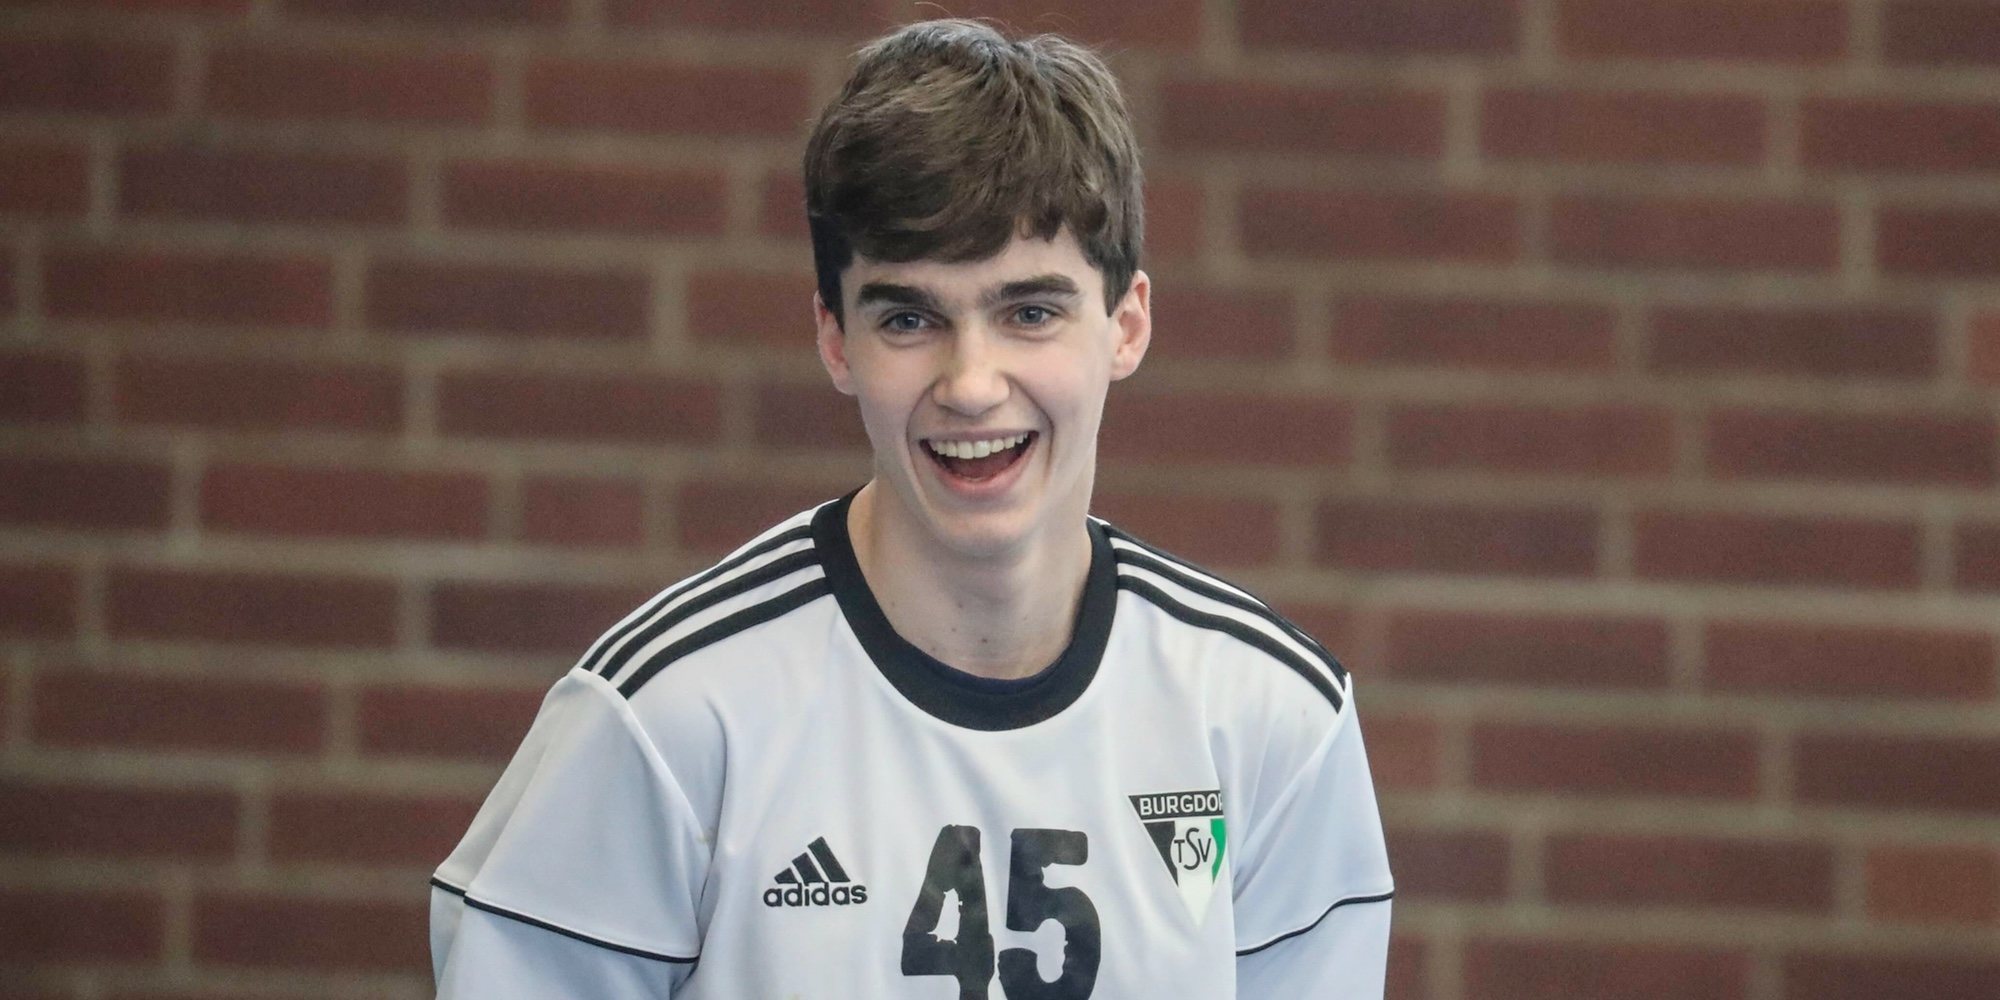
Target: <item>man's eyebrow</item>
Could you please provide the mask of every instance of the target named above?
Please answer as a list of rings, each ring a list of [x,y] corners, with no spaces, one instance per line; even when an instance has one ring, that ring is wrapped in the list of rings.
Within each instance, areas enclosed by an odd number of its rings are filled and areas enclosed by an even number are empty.
[[[858,291],[856,305],[862,307],[878,304],[883,304],[916,307],[936,311],[942,311],[938,299],[928,290],[913,286],[882,282],[871,282],[862,285]]]
[[[1078,287],[1068,276],[1057,273],[1050,273],[1016,281],[1008,282],[984,294],[981,299],[981,307],[989,307],[998,303],[1033,297],[1074,297],[1080,294]]]

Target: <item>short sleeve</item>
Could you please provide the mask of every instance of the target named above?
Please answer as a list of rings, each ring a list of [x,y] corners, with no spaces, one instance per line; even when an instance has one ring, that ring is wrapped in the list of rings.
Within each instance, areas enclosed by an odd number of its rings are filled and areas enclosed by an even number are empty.
[[[1234,862],[1234,907],[1238,954],[1256,953],[1311,930],[1339,908],[1386,903],[1394,891],[1378,810],[1350,685],[1349,695],[1331,731],[1304,757],[1297,773],[1249,819]]]
[[[596,952],[637,978],[657,964],[659,984],[666,983],[700,954],[699,903],[711,844],[678,785],[621,695],[598,675],[575,669],[552,689],[528,734],[460,844],[435,874],[432,936],[433,960],[442,996],[446,985],[474,965],[534,970],[538,963],[522,961],[519,942],[581,956]],[[469,951],[497,949],[509,954],[471,955]]]

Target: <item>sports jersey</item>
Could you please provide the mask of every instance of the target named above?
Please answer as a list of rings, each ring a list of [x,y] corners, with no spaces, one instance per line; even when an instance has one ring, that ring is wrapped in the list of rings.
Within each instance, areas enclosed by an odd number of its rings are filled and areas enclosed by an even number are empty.
[[[1348,673],[1316,642],[1245,592],[1090,518],[1091,559],[1071,641],[1056,663],[1023,682],[991,682],[949,668],[897,635],[864,581],[847,532],[848,495],[781,523],[706,571],[668,589],[609,630],[550,691],[520,749],[432,884],[433,960],[440,996],[452,1000],[807,998],[890,1000],[1080,998],[1381,997],[1393,889]]]

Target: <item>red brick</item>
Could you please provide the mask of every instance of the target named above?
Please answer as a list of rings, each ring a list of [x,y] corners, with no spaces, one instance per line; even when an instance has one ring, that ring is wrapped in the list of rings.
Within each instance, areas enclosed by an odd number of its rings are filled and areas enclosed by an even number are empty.
[[[2000,739],[1972,737],[1906,737],[1813,733],[1798,736],[1792,751],[1796,769],[1795,788],[1798,801],[1815,805],[2000,815]]]
[[[173,103],[173,51],[170,42],[151,44],[113,42],[99,39],[50,37],[0,39],[0,111],[54,114],[148,115],[169,112]]]
[[[1206,188],[1199,182],[1155,174],[1148,177],[1145,187],[1145,253],[1154,260],[1190,260],[1197,256],[1205,244],[1207,203]]]
[[[1651,1000],[1742,1000],[1749,995],[1752,961],[1748,952],[1737,950],[1708,950],[1649,943],[1595,943],[1510,940],[1481,936],[1469,941],[1464,961],[1467,995],[1486,1000],[1542,1000],[1549,997],[1645,997]]]
[[[1608,307],[1579,303],[1455,299],[1446,300],[1362,298],[1344,300],[1336,304],[1331,351],[1342,362],[1474,368],[1510,371],[1554,370],[1603,371],[1614,367],[1613,313]]]
[[[433,868],[444,860],[465,833],[482,801],[478,798],[420,797],[359,792],[282,790],[272,796],[269,845],[271,859],[280,862],[336,862],[371,865],[403,865]]]
[[[153,569],[120,566],[109,574],[107,618],[113,636],[315,647],[387,648],[395,643],[398,615],[397,585],[386,579],[353,577],[286,575],[208,570]]]
[[[1667,630],[1660,620],[1630,618],[1520,616],[1405,610],[1390,613],[1382,668],[1399,680],[1462,683],[1626,689],[1665,688],[1670,681]]]
[[[2000,313],[1988,313],[1973,317],[1968,335],[1971,339],[1968,362],[1969,373],[1974,381],[1990,385],[2000,385]]]
[[[644,375],[544,375],[460,372],[443,375],[439,387],[439,427],[448,435],[497,438],[537,438],[643,444],[704,442],[714,440],[720,431],[720,394],[714,385],[671,377]]]
[[[1164,149],[1176,151],[1259,154],[1304,154],[1434,159],[1442,156],[1445,143],[1445,101],[1441,92],[1403,89],[1282,85],[1255,81],[1181,79],[1165,83],[1161,97],[1162,120],[1159,141]]]
[[[832,499],[841,489],[782,483],[710,480],[688,483],[679,490],[675,500],[677,543],[684,549],[703,556],[720,556],[734,549],[780,521]]]
[[[2000,960],[1944,955],[1901,954],[1881,956],[1831,952],[1792,954],[1783,961],[1784,1000],[1877,1000],[1884,997],[1917,997],[1959,1000],[2000,996]]]
[[[1373,710],[1363,726],[1370,755],[1371,776],[1378,788],[1388,793],[1429,790],[1438,786],[1441,774],[1442,736],[1441,727],[1437,720],[1427,716]],[[1396,862],[1398,872],[1404,871],[1400,857]]]
[[[72,891],[11,887],[0,890],[0,961],[12,964],[105,962],[134,963],[158,961],[165,952],[164,902],[150,893],[131,891]]]
[[[1867,910],[1872,919],[1929,924],[1988,924],[2000,922],[2000,851],[1989,845],[1877,845],[1869,849],[1866,859]]]
[[[653,236],[692,235],[721,236],[724,223],[728,179],[717,170],[665,170],[620,166],[590,166],[521,160],[497,161],[456,161],[445,166],[442,182],[442,216],[447,224],[478,228],[599,233]]]
[[[34,688],[32,729],[35,742],[49,746],[240,752],[269,755],[317,753],[323,747],[328,715],[327,694],[317,681],[295,682],[228,677],[152,676],[97,669],[66,669],[39,673]]]
[[[1504,263],[1520,256],[1520,225],[1516,202],[1507,196],[1421,192],[1337,192],[1250,188],[1238,199],[1242,245],[1252,255]]]
[[[86,392],[87,371],[81,359],[73,356],[0,350],[0,384],[8,385],[8,391],[0,394],[0,422],[43,423],[74,423],[83,421],[87,415]]]
[[[775,171],[765,179],[759,201],[757,231],[766,236],[784,239],[803,241],[809,238],[809,230],[804,209],[805,197],[803,178],[797,171]],[[1147,218],[1148,250],[1151,250],[1151,219]]]
[[[1521,33],[1519,0],[1362,0],[1337,4],[1305,4],[1271,0],[1243,0],[1239,5],[1238,33],[1246,48],[1304,48],[1359,55],[1501,55],[1517,50]]]
[[[1901,627],[1853,627],[1745,621],[1711,623],[1706,630],[1706,687],[1716,690],[1795,697],[1900,698],[1962,700],[1987,700],[1995,696],[1995,642],[1990,635],[1959,631],[1935,631]]]
[[[119,363],[115,406],[121,422],[197,426],[244,430],[323,430],[391,433],[402,427],[402,377],[387,369],[318,363],[308,365],[282,362],[184,360],[161,357],[128,357]]]
[[[332,268],[325,259],[251,256],[205,252],[122,250],[96,248],[52,251],[45,264],[44,291],[47,312],[54,318],[138,322],[326,328],[332,319]]]
[[[1114,4],[1080,4],[1056,7],[1040,0],[971,0],[950,6],[950,16],[994,18],[1010,32],[1029,33],[1055,32],[1080,41],[1106,47],[1114,54],[1132,46],[1185,50],[1194,48],[1199,40],[1203,9],[1201,0],[1130,0]],[[896,16],[903,19],[945,16],[939,9],[916,6],[892,6]]]
[[[1967,207],[1943,209],[1889,205],[1877,209],[1876,265],[1889,274],[1944,278],[1992,278],[2000,275],[2000,211]]]
[[[603,586],[455,581],[435,583],[431,593],[432,618],[431,639],[434,647],[489,652],[551,652],[580,654],[590,643],[654,593],[652,588]]]
[[[1557,410],[1520,406],[1476,405],[1468,406],[1408,406],[1391,408],[1387,420],[1387,456],[1394,467],[1417,469],[1474,469],[1523,474],[1589,475],[1599,477],[1659,477],[1673,469],[1672,417],[1666,412],[1621,406],[1603,406]]]
[[[1836,587],[1911,588],[1919,583],[1918,531],[1913,523],[1845,518],[1680,512],[1641,512],[1635,519],[1634,572],[1642,578],[1723,583],[1810,585]]]
[[[2000,104],[1928,104],[1871,100],[1819,100],[1807,101],[1802,108],[1802,160],[1807,167],[1831,170],[1896,172],[1931,174],[2000,171]]]
[[[0,456],[0,523],[54,527],[78,530],[165,530],[170,517],[169,468],[162,464],[112,459]]]
[[[1145,395],[1122,391],[1111,395],[1106,407],[1100,437],[1100,453],[1110,459],[1137,462],[1196,462],[1269,464],[1329,469],[1347,465],[1353,453],[1353,416],[1350,404],[1337,400],[1251,395],[1229,396],[1191,392]]]
[[[1834,859],[1828,846],[1802,842],[1631,835],[1569,834],[1549,838],[1543,862],[1548,898],[1554,902],[1620,906],[1662,906],[1705,909],[1724,908],[1824,913],[1833,907]]]
[[[373,21],[402,21],[417,24],[455,25],[468,27],[491,26],[560,26],[567,16],[568,6],[563,0],[428,0],[421,4],[411,4],[397,0],[282,0],[282,8],[287,15],[313,18]]]
[[[760,384],[755,389],[753,417],[753,440],[766,448],[777,450],[867,450],[868,442],[854,401],[823,383],[803,384]]]
[[[343,900],[208,890],[197,895],[193,911],[193,957],[200,965],[261,967],[321,971],[346,970],[428,975],[427,906],[421,902]]]
[[[1296,309],[1289,293],[1262,289],[1232,289],[1174,282],[1171,291],[1163,295],[1156,288],[1152,301],[1155,342],[1163,349],[1160,356],[1224,358],[1250,360],[1281,360],[1294,353],[1294,331],[1298,325]]]
[[[196,15],[239,15],[248,13],[252,0],[9,0],[14,6],[36,6],[93,9],[147,15],[189,14]]]
[[[642,484],[633,480],[538,476],[527,478],[522,485],[522,514],[521,537],[526,541],[565,546],[633,548],[644,544],[646,531],[645,493]]]
[[[639,339],[647,335],[651,291],[647,277],[642,273],[618,270],[555,270],[521,266],[378,260],[369,270],[365,318],[373,328],[403,333],[429,334],[476,333],[559,336],[592,339]]]
[[[813,0],[782,4],[745,4],[722,0],[608,0],[608,16],[614,24],[635,27],[697,28],[730,31],[784,33],[824,38],[854,33],[860,25],[877,25],[880,5],[864,0]],[[954,6],[954,16],[971,16],[971,10]]]
[[[1598,518],[1592,511],[1574,508],[1481,507],[1402,501],[1333,501],[1321,505],[1317,513],[1317,560],[1334,567],[1376,572],[1426,572],[1552,576],[1588,576],[1596,570]]]
[[[1232,567],[1266,565],[1276,562],[1282,554],[1280,515],[1276,505],[1262,500],[1209,498],[1151,492],[1142,494],[1101,489],[1093,498],[1093,512],[1147,542],[1199,564]]]
[[[1761,374],[1815,377],[1928,378],[1935,376],[1939,365],[1938,318],[1931,312],[1869,307],[1789,308],[1689,306],[1656,308],[1650,315],[1648,367],[1656,371],[1692,374]]]
[[[76,217],[87,211],[90,199],[87,153],[80,145],[9,141],[0,145],[0,216],[15,215],[35,217]]]
[[[1958,586],[1970,590],[2000,591],[2000,523],[1961,524],[1956,531],[1954,545],[1956,556],[1956,581]]]
[[[42,639],[65,639],[74,635],[77,625],[78,582],[73,572],[64,567],[7,565],[0,564],[0,636]]]
[[[1755,166],[1765,156],[1767,128],[1763,101],[1734,95],[1687,95],[1635,92],[1593,92],[1534,89],[1501,89],[1487,92],[1481,108],[1481,148],[1486,155],[1506,160],[1663,165],[1676,164]]]
[[[484,56],[449,52],[398,53],[374,51],[237,45],[221,47],[210,56],[205,92],[209,107],[225,115],[261,119],[311,119],[443,124],[485,122],[492,115],[493,70]]]
[[[1707,468],[1718,478],[1830,479],[1892,484],[1981,487],[1994,484],[2000,439],[1991,417],[1966,418],[1890,415],[1823,415],[1725,410],[1710,415],[1707,431]]]
[[[1556,261],[1586,268],[1658,268],[1829,271],[1838,266],[1840,253],[1838,215],[1833,205],[1823,202],[1753,201],[1683,198],[1670,200],[1580,196],[1557,197],[1551,208],[1551,254]]]
[[[1717,0],[1561,0],[1557,8],[1557,46],[1564,55],[1580,57],[1735,60],[1823,63],[1843,57],[1848,48],[1847,6],[1835,0],[1765,0],[1749,4]]]
[[[371,685],[359,689],[355,708],[358,746],[364,753],[434,757],[461,757],[503,762],[517,749],[528,730],[545,695],[545,689],[456,688],[406,685]]]
[[[814,350],[813,301],[816,281],[810,273],[777,273],[734,270],[699,270],[687,277],[687,331],[692,338],[705,343],[725,344],[763,352],[787,351],[801,357]]]
[[[533,126],[557,129],[589,129],[651,133],[728,136],[801,136],[812,114],[808,77],[802,70],[778,70],[731,66],[673,66],[654,63],[584,61],[543,58],[531,62],[526,71],[524,105],[526,120]]]
[[[1431,1000],[1432,996],[1428,973],[1428,953],[1431,945],[1413,932],[1399,929],[1389,942],[1384,1000]]]
[[[1506,834],[1482,831],[1424,830],[1390,825],[1384,832],[1392,865],[1397,875],[1396,887],[1399,898],[1423,901],[1473,902],[1501,902],[1509,893],[1510,848]]]
[[[205,529],[282,536],[330,536],[386,539],[473,540],[485,536],[490,498],[485,478],[474,474],[353,469],[316,469],[224,464],[211,467],[202,478],[200,497],[202,523]]]
[[[0,849],[43,857],[163,857],[177,860],[226,859],[234,852],[240,807],[235,794],[218,791],[113,788],[66,784],[34,784],[0,778],[0,814],[10,817],[0,828]]]
[[[409,178],[405,165],[393,158],[218,150],[184,146],[126,151],[119,163],[120,211],[129,215],[258,223],[303,223],[394,224],[406,218]]]
[[[1662,796],[1744,800],[1755,796],[1759,785],[1756,735],[1746,730],[1483,723],[1475,726],[1472,735],[1473,776],[1476,787],[1503,791],[1556,793],[1577,796]]]
[[[1894,65],[2000,66],[2000,9],[1989,5],[1952,0],[1937,2],[1892,0],[1883,7],[1882,45],[1885,58]]]

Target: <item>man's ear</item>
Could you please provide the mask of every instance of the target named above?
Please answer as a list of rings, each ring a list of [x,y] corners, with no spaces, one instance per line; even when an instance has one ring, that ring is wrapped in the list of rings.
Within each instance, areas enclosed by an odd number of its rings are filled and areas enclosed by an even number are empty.
[[[1121,380],[1136,371],[1149,346],[1151,329],[1150,306],[1150,278],[1142,271],[1135,271],[1131,284],[1111,316],[1116,339],[1110,372],[1112,380]]]
[[[820,294],[816,292],[813,298],[817,350],[823,365],[828,372],[835,388],[843,394],[855,395],[852,374],[847,362],[845,336],[840,322],[826,306]]]

